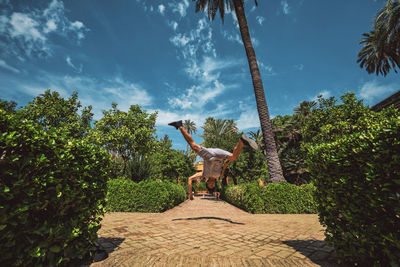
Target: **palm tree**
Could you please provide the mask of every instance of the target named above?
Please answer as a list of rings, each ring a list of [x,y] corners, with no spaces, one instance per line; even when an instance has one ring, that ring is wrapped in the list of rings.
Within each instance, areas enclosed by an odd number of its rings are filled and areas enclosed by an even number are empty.
[[[400,0],[388,0],[382,10],[376,15],[374,22],[374,29],[369,33],[363,33],[364,38],[360,43],[365,45],[358,54],[358,58],[357,63],[360,63],[361,68],[366,67],[367,73],[376,73],[376,75],[383,74],[385,77],[392,67],[397,74],[396,66],[400,68]]]
[[[183,124],[183,126],[189,134],[196,133],[197,131],[197,129],[194,121],[189,120],[185,120]],[[189,144],[187,144],[186,156],[189,156]]]
[[[214,138],[218,138],[224,135],[229,135],[238,131],[238,129],[235,124],[233,120],[221,119],[215,119],[212,117],[208,117],[205,122],[203,127],[204,131],[202,137],[205,139],[210,137]]]
[[[257,144],[261,149],[261,150],[266,156],[266,152],[264,148],[263,139],[261,131],[258,128],[256,132],[252,131],[248,132],[248,134]]]
[[[246,52],[253,84],[262,133],[267,153],[266,157],[267,159],[269,173],[272,182],[276,182],[285,181],[282,170],[277,151],[269,115],[269,113],[266,101],[261,77],[255,53],[251,39],[244,9],[244,0],[191,0],[196,2],[196,12],[207,10],[208,18],[213,21],[218,10],[219,10],[222,21],[224,17],[225,7],[229,10],[234,10],[237,18],[242,39]],[[254,2],[257,6],[257,1]]]

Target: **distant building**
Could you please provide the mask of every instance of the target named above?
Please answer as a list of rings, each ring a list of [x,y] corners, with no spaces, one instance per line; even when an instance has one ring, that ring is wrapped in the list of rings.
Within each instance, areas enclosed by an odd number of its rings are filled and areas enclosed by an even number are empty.
[[[203,171],[203,165],[204,165],[203,161],[199,161],[201,162],[197,162],[195,165],[195,168],[197,172]]]
[[[393,104],[396,107],[394,108],[400,109],[400,90],[397,92],[385,99],[375,105],[371,107],[371,110],[378,112],[387,107]]]

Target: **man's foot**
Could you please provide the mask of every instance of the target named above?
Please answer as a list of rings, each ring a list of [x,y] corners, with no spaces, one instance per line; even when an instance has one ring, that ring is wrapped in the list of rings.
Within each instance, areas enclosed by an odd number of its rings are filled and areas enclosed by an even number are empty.
[[[256,142],[248,137],[244,134],[240,137],[240,139],[244,144],[249,146],[255,150],[259,149],[258,148],[258,146]]]
[[[181,125],[182,127],[182,120],[180,120],[178,121],[172,122],[167,125],[169,125],[174,126],[177,130]]]

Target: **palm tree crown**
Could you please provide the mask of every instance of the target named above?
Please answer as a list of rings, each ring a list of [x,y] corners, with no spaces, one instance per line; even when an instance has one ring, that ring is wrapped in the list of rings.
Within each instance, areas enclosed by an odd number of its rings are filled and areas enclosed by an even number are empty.
[[[374,29],[369,33],[363,33],[364,39],[359,43],[364,45],[364,46],[359,53],[357,62],[360,63],[361,68],[365,67],[368,73],[376,73],[376,75],[383,74],[385,77],[392,67],[397,74],[397,67],[400,68],[400,0],[388,0],[386,4],[380,12],[376,15],[374,22]]]
[[[235,124],[233,120],[221,119],[215,119],[211,117],[208,117],[205,122],[203,127],[201,127],[205,130],[202,136],[205,140],[207,137],[218,138],[225,135],[229,135],[235,133],[237,133],[238,129]]]

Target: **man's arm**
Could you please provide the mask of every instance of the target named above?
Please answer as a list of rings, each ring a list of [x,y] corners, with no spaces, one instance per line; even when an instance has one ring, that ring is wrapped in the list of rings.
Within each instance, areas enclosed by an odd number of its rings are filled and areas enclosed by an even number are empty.
[[[192,181],[195,180],[195,181],[200,179],[202,177],[202,173],[197,173],[192,176],[188,178],[188,183],[189,195],[189,199],[192,200],[194,199],[192,191]]]
[[[222,179],[224,175],[225,171],[227,167],[230,163],[231,161],[230,160],[226,160],[224,164],[219,178]]]

